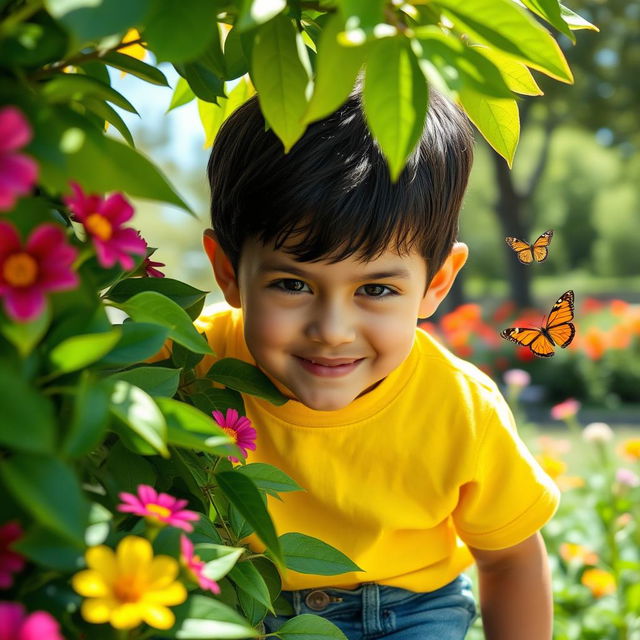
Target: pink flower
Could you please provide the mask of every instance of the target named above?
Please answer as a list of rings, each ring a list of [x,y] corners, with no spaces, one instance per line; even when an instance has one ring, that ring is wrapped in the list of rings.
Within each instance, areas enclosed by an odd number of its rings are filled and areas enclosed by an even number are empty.
[[[616,472],[616,481],[621,485],[626,486],[632,488],[640,486],[640,477],[633,471],[629,469],[625,468],[618,468]]]
[[[187,504],[187,500],[177,499],[165,493],[157,493],[153,487],[142,484],[137,488],[138,496],[123,491],[118,495],[124,502],[117,507],[118,511],[125,513],[131,513],[146,518],[152,525],[161,526],[167,525],[182,529],[188,532],[192,531],[193,527],[189,522],[200,519],[197,513],[183,509]]]
[[[0,640],[64,640],[60,634],[58,622],[48,613],[41,610],[28,615],[21,604],[10,602],[0,602]]]
[[[11,587],[13,583],[13,574],[21,571],[25,565],[25,560],[23,556],[15,551],[11,550],[11,544],[21,538],[23,533],[21,526],[18,522],[12,521],[0,526],[0,589],[7,589]]]
[[[551,417],[555,420],[565,420],[576,415],[582,405],[577,399],[570,398],[556,405],[551,408]]]
[[[531,381],[531,377],[529,373],[521,369],[511,369],[506,371],[503,375],[504,381],[507,385],[512,387],[523,388],[529,385]]]
[[[255,442],[256,438],[256,430],[252,427],[249,419],[243,416],[239,417],[237,410],[229,408],[226,413],[226,417],[219,411],[213,411],[212,414],[218,425],[233,439],[235,443],[240,449],[245,459],[248,454],[247,449],[255,450],[256,446]],[[241,462],[233,456],[228,456],[229,461],[236,462]]]
[[[82,223],[86,232],[91,238],[94,245],[99,263],[106,268],[111,268],[117,261],[125,271],[134,268],[134,261],[130,254],[144,255],[146,251],[146,244],[135,229],[128,227],[123,227],[123,223],[127,221],[132,217],[134,212],[132,207],[120,193],[113,194],[103,201],[98,195],[86,195],[77,183],[70,183],[74,192],[73,196],[63,199],[74,215],[74,219]]]
[[[16,152],[27,144],[32,139],[32,131],[28,122],[20,110],[12,106],[8,106],[0,110],[0,211],[10,210],[14,206],[17,196],[28,194],[37,180],[38,168],[36,162],[30,157]]]
[[[190,539],[185,535],[181,535],[181,546],[182,562],[185,567],[194,581],[197,582],[201,589],[210,591],[215,594],[219,594],[221,590],[219,586],[215,581],[208,578],[204,575],[205,562],[201,560],[198,556],[194,554],[194,546]]]
[[[158,270],[156,267],[162,267],[166,266],[165,263],[156,262],[147,257],[143,263],[143,268],[146,276],[149,277],[164,278],[165,274]]]
[[[56,291],[74,288],[78,285],[78,275],[70,268],[77,255],[77,250],[67,244],[64,230],[53,224],[42,224],[33,231],[24,246],[15,227],[6,222],[0,222],[0,297],[4,298],[4,304],[7,314],[19,322],[27,322],[39,315],[45,308],[45,294],[50,291]]]

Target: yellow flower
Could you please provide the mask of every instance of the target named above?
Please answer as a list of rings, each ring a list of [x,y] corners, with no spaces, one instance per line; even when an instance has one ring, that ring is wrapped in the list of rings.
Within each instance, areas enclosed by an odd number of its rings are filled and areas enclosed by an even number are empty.
[[[562,543],[559,550],[560,555],[567,563],[576,562],[587,565],[595,565],[598,561],[598,555],[586,546],[574,543]]]
[[[169,629],[175,623],[175,616],[167,607],[182,603],[188,595],[183,584],[175,580],[179,570],[178,562],[169,556],[159,555],[154,557],[152,547],[148,540],[135,536],[127,536],[119,543],[115,552],[105,545],[91,547],[85,554],[88,569],[75,574],[72,579],[72,585],[76,592],[87,598],[82,604],[81,615],[87,622],[99,624],[108,622],[116,629],[131,629],[145,622],[156,629]]]
[[[147,54],[147,50],[140,44],[133,44],[128,46],[120,48],[119,52],[130,56],[140,60],[144,60]],[[130,29],[125,35],[122,41],[122,44],[138,41],[141,37],[139,32],[135,29]]]
[[[555,480],[567,471],[567,466],[565,462],[551,455],[547,452],[544,452],[536,456],[536,458],[542,468],[549,476]]]
[[[614,593],[616,589],[615,579],[611,573],[600,569],[588,569],[583,573],[581,581],[583,585],[589,588],[593,596],[597,598]]]
[[[620,453],[625,457],[636,461],[640,461],[640,438],[633,438],[627,440],[623,442],[620,448]]]

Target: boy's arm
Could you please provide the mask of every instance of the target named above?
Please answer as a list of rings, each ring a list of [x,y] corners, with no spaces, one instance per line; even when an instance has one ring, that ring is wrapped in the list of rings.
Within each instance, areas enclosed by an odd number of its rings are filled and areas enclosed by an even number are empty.
[[[480,593],[480,603],[486,640],[552,640],[553,605],[550,574],[546,549],[539,532],[520,543],[506,549],[491,551],[469,548],[477,563]]]

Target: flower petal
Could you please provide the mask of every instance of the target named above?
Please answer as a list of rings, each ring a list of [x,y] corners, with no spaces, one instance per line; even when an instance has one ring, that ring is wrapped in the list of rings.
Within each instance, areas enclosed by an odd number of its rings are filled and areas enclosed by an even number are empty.
[[[157,629],[169,629],[175,624],[175,617],[172,611],[166,607],[159,605],[147,605],[143,611],[143,620],[150,626]]]
[[[125,199],[121,193],[115,193],[102,202],[98,212],[105,217],[117,227],[128,220],[133,216],[134,212],[133,208],[129,202]]]
[[[8,255],[17,251],[22,247],[20,237],[15,227],[11,224],[4,221],[0,221],[0,263]]]
[[[63,640],[60,631],[59,625],[52,615],[44,611],[36,611],[29,616],[20,631],[19,640]]]
[[[116,550],[118,569],[119,573],[125,574],[146,572],[152,560],[153,554],[152,548],[150,542],[146,539],[136,536],[129,535],[120,541]]]
[[[97,598],[95,599],[88,599],[84,600],[81,606],[81,614],[83,619],[88,622],[98,624],[109,622],[113,609],[119,605],[116,600],[108,598]]]
[[[174,581],[178,575],[179,567],[178,562],[171,556],[160,555],[153,558],[148,574],[148,586],[149,590],[163,589]]]
[[[4,294],[5,300],[5,309],[10,316],[19,322],[26,322],[31,320],[38,316],[45,309],[45,297],[41,288],[37,286],[24,289],[10,289]]]
[[[144,605],[140,603],[126,603],[118,606],[111,611],[110,621],[113,627],[117,629],[130,629],[136,627],[142,622],[142,618],[144,611]]]
[[[10,638],[18,637],[19,630],[25,615],[24,607],[21,604],[9,602],[0,602],[0,638]]]
[[[79,594],[85,597],[94,597],[101,598],[111,596],[111,589],[105,580],[102,574],[94,570],[85,570],[77,573],[72,577],[72,585],[74,590]]]
[[[89,548],[85,554],[85,559],[90,570],[100,573],[108,584],[112,584],[117,574],[117,568],[116,557],[112,549],[104,545],[100,545]]]
[[[170,606],[180,604],[186,600],[187,596],[187,591],[184,585],[180,582],[174,582],[164,588],[152,591],[148,591],[144,594],[143,601],[145,602]]]
[[[158,497],[158,495],[154,488],[148,485],[142,484],[138,486],[138,494],[140,498],[143,503],[156,502]]]
[[[22,147],[28,143],[32,137],[32,131],[28,121],[21,111],[17,108],[13,106],[7,106],[0,110],[0,152],[5,153]]]

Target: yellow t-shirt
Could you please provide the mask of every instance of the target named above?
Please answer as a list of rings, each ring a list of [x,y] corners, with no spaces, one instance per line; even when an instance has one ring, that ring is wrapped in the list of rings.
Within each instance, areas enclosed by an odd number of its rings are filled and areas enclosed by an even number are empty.
[[[282,576],[284,590],[329,586],[353,588],[366,581],[418,591],[431,591],[447,584],[474,561],[466,545],[489,550],[509,547],[529,537],[551,518],[559,502],[559,491],[518,437],[510,410],[493,382],[474,366],[454,356],[419,328],[409,357],[374,389],[339,411],[316,411],[292,400],[279,407],[256,397],[244,395],[247,415],[257,431],[256,451],[249,451],[247,462],[269,462],[290,476],[307,491],[281,493],[282,502],[269,496],[268,507],[278,535],[293,531],[313,536],[339,549],[365,571],[329,576],[303,574],[289,570]],[[217,357],[207,356],[199,366],[205,372],[217,358],[234,357],[255,364],[244,342],[241,311],[228,309],[201,317],[195,324],[206,336]],[[246,540],[257,553],[265,546],[253,535]]]

